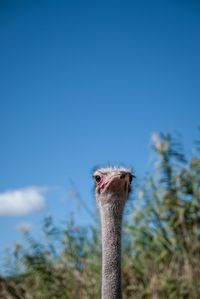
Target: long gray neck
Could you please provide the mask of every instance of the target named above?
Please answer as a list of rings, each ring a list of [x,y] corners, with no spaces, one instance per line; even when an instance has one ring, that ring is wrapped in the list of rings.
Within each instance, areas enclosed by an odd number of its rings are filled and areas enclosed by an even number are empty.
[[[124,204],[118,204],[116,207],[116,202],[114,198],[111,202],[104,204],[100,204],[101,223],[102,231],[102,299],[122,299],[121,284],[121,230],[122,216]],[[114,201],[115,205],[112,205]]]

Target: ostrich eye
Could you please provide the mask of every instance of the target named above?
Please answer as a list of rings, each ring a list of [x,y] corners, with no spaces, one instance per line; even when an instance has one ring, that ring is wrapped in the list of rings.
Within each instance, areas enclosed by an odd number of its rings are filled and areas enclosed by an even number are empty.
[[[99,175],[95,175],[97,176],[94,176],[96,182],[99,183],[101,181],[101,177]]]

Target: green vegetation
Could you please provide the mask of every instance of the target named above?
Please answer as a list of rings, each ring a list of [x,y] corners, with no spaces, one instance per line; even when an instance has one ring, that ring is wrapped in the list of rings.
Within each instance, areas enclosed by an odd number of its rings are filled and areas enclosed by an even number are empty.
[[[188,161],[182,152],[180,144],[168,135],[154,134],[152,139],[155,159],[155,166],[151,174],[147,175],[142,184],[136,187],[135,199],[130,201],[127,209],[129,213],[125,213],[123,230],[124,230],[122,265],[123,288],[124,298],[145,299],[200,299],[200,293],[200,167],[199,142],[196,143],[196,151]],[[7,281],[11,281],[27,292],[27,298],[44,299],[50,298],[73,299],[86,299],[100,298],[101,270],[101,245],[99,224],[86,228],[79,227],[71,220],[60,227],[55,227],[52,218],[48,217],[44,221],[43,230],[44,238],[41,243],[34,240],[29,232],[24,232],[27,246],[17,245],[11,256],[12,258],[8,265],[12,274]]]

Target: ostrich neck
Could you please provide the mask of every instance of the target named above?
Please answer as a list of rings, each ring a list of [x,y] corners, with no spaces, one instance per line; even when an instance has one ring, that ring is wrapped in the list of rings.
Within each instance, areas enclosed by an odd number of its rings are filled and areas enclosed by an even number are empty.
[[[102,299],[122,299],[121,288],[121,227],[123,208],[124,205],[121,203],[116,206],[120,199],[113,198],[110,202],[105,204],[101,205],[100,211],[101,215],[102,239]]]

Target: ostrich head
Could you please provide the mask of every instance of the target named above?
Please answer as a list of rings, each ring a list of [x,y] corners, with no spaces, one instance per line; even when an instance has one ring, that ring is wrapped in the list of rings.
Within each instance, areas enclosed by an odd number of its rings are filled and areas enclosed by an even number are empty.
[[[96,195],[97,201],[98,201],[103,205],[107,203],[113,204],[113,205],[121,203],[123,205],[126,201],[131,190],[131,186],[132,178],[134,177],[131,170],[121,167],[116,167],[110,168],[112,167],[106,167],[108,168],[103,168],[99,169],[94,172],[93,177],[95,179],[96,185]]]

